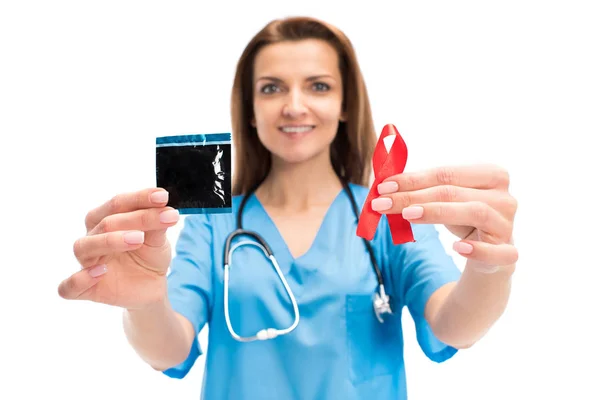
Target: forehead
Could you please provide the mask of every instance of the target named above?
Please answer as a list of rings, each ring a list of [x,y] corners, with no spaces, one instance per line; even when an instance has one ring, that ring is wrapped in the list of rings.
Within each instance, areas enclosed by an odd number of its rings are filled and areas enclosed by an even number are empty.
[[[273,76],[283,78],[305,77],[314,75],[327,74],[336,77],[340,76],[337,51],[328,43],[324,41],[315,39],[306,39],[299,41],[289,41],[271,44],[261,49],[257,55],[254,63],[255,79],[265,76]]]

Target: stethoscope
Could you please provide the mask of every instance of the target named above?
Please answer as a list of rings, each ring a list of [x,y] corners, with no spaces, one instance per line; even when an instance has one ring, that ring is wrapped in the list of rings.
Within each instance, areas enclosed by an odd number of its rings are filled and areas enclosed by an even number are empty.
[[[247,193],[242,200],[236,216],[236,229],[227,236],[224,252],[224,311],[226,323],[229,331],[233,338],[241,342],[272,339],[291,332],[297,327],[300,317],[297,301],[287,282],[269,245],[258,233],[243,229],[242,222],[242,215],[245,206],[256,187]],[[234,250],[242,245],[251,245],[259,248],[271,262],[285,289],[292,304],[294,315],[294,321],[290,326],[284,329],[266,328],[259,331],[253,336],[245,337],[238,335],[232,327],[229,314],[229,286],[230,264]],[[383,277],[376,260],[371,244],[363,238],[365,244],[367,248],[374,271],[377,277],[379,291],[374,294],[373,306],[376,318],[380,323],[384,323],[383,314],[392,314],[390,299],[385,290]],[[349,187],[344,181],[343,183],[344,189],[350,199],[355,217],[359,218],[358,207]],[[256,240],[241,240],[232,245],[233,239],[239,236],[248,236]]]

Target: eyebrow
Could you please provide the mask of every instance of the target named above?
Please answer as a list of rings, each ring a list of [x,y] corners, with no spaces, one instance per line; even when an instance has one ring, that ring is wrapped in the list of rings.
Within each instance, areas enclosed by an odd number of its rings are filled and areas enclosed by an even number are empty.
[[[322,75],[317,75],[308,77],[307,79],[308,81],[312,81],[317,80],[323,78],[329,78],[333,79],[333,76],[326,74],[320,74]],[[262,76],[257,79],[257,81],[264,80],[269,80],[277,82],[282,82],[284,81],[279,78],[270,76]]]

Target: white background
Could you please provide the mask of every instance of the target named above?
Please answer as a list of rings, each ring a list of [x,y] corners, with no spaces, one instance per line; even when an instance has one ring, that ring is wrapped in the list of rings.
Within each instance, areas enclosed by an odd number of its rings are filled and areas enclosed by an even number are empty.
[[[405,319],[409,399],[600,398],[598,383],[598,228],[597,182],[600,175],[596,142],[600,129],[600,12],[595,1],[429,1],[361,2],[303,1],[287,5],[257,1],[237,4],[193,1],[14,1],[2,1],[0,16],[1,253],[0,304],[0,399],[58,398],[63,399],[195,399],[199,397],[204,357],[183,381],[170,379],[144,365],[127,343],[121,328],[121,310],[97,304],[64,301],[57,294],[57,284],[79,268],[72,254],[72,242],[83,233],[85,213],[117,193],[154,186],[154,140],[157,136],[228,131],[230,90],[236,61],[248,39],[272,18],[303,14],[322,18],[342,28],[353,41],[365,75],[378,131],[387,123],[395,123],[409,146],[408,171],[444,165],[492,162],[509,169],[512,177],[511,191],[520,204],[514,233],[520,254],[511,302],[504,316],[479,344],[442,365],[429,362],[418,348],[411,319]],[[183,222],[169,232],[173,244]],[[451,251],[452,237],[443,235],[444,244]]]

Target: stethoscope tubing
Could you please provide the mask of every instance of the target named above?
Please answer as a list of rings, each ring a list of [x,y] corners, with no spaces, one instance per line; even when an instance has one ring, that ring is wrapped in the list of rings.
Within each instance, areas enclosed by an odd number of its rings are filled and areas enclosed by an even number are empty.
[[[228,235],[224,248],[224,310],[227,327],[233,338],[241,342],[248,342],[271,339],[291,332],[298,326],[300,318],[299,308],[294,295],[278,264],[272,250],[264,238],[256,232],[243,229],[242,220],[243,211],[248,200],[253,193],[254,189],[247,193],[242,200],[236,216],[236,229]],[[233,251],[243,245],[251,245],[259,248],[271,262],[286,291],[294,309],[294,322],[286,329],[266,328],[259,331],[253,336],[245,337],[238,334],[234,329],[231,323],[229,311],[229,294],[230,268]],[[385,292],[383,277],[377,264],[373,249],[369,242],[363,238],[366,247],[369,254],[372,266],[377,277],[379,292],[374,299],[374,310],[378,321],[383,322],[380,313],[392,313],[389,303],[389,298]],[[343,187],[351,202],[354,214],[358,222],[359,214],[356,202],[348,185],[343,181]],[[250,236],[256,241],[244,240],[232,244],[233,239],[239,236]]]
[[[249,342],[259,340],[271,339],[277,336],[286,334],[294,330],[298,325],[300,317],[298,305],[291,289],[281,270],[275,257],[267,246],[262,246],[263,242],[261,237],[260,244],[250,241],[240,241],[233,245],[229,251],[229,260],[235,248],[245,245],[251,245],[257,247],[262,250],[267,258],[269,258],[280,279],[284,286],[292,304],[295,318],[293,323],[286,329],[267,328],[257,332],[254,336],[248,337],[243,337],[236,333],[231,323],[229,315],[229,281],[230,265],[226,262],[224,270],[224,302],[226,323],[233,337],[237,340],[243,342]],[[242,230],[236,230],[235,235],[241,235],[246,233]]]

